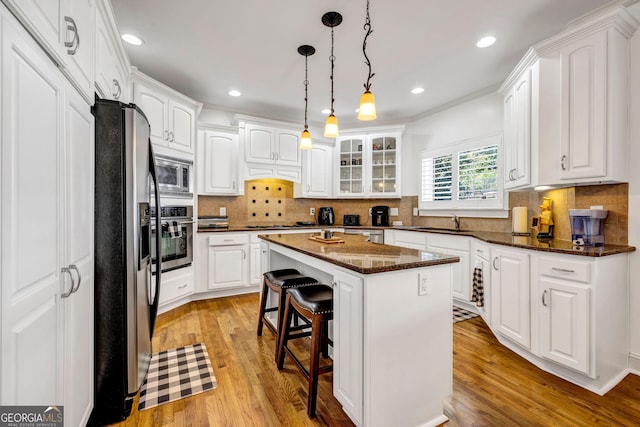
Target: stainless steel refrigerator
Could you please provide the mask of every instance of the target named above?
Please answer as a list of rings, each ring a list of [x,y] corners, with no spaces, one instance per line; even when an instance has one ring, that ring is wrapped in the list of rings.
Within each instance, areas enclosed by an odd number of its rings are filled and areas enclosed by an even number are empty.
[[[115,101],[97,99],[93,108],[95,119],[95,354],[95,403],[89,425],[105,425],[122,420],[129,416],[133,401],[145,378],[152,353],[151,343],[157,311],[161,268],[157,268],[157,274],[152,276],[151,245],[155,245],[155,253],[160,253],[160,233],[155,233],[156,238],[152,241],[152,228],[160,229],[160,218],[151,216],[152,207],[159,207],[159,197],[153,151],[149,136],[149,124],[142,111],[132,104],[125,104]]]

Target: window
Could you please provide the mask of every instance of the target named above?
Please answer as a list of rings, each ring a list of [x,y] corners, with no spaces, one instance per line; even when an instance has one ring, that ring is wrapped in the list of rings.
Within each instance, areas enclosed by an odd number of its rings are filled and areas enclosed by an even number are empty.
[[[420,203],[420,209],[502,209],[504,200],[501,173],[502,135],[493,135],[487,137],[477,138],[435,150],[427,150],[422,152],[421,161],[421,171],[422,183]]]

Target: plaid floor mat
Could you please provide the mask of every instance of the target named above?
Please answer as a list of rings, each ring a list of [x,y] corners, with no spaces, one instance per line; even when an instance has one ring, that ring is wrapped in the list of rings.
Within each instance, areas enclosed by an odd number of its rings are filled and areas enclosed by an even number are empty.
[[[166,403],[216,388],[217,384],[206,349],[203,343],[169,350],[153,354],[147,376],[141,388],[138,410],[148,409]]]
[[[469,311],[457,306],[453,305],[453,323],[455,323],[473,318],[478,316],[479,315]]]

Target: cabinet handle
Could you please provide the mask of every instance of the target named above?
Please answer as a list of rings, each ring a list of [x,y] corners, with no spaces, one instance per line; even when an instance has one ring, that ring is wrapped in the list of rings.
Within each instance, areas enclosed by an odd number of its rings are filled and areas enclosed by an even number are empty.
[[[81,284],[81,276],[79,271],[76,265],[72,264],[70,266],[69,264],[69,269],[75,271],[77,275],[78,279],[78,282],[76,287],[74,288],[72,288],[71,293],[73,293],[77,292]]]
[[[170,137],[170,142],[175,142],[174,135],[175,134],[171,131],[170,133],[169,131]]]
[[[236,189],[236,181],[233,181],[232,184],[233,191],[234,190]]]
[[[311,191],[310,190],[310,186],[308,183],[307,188],[307,192]]]
[[[247,257],[246,252],[247,251],[243,249],[242,251],[243,255],[243,259],[246,259]]]
[[[166,130],[164,131],[165,135],[165,141],[169,141],[169,131]]]
[[[547,294],[547,290],[544,290],[542,296],[542,305],[546,307],[548,306],[546,302],[546,298],[545,298]]]
[[[223,239],[223,241],[227,242],[231,242],[234,240],[232,239]]]
[[[552,270],[564,273],[575,273],[575,271],[571,269],[567,269],[561,268],[551,267]]]
[[[271,152],[271,156],[270,158],[271,160],[275,160],[275,153],[273,152]]]
[[[494,270],[499,270],[497,266],[496,267],[496,262],[498,259],[498,257],[495,257],[492,262],[492,263]]]
[[[71,287],[68,291],[61,294],[61,298],[66,298],[70,296],[73,292],[75,279],[74,281],[74,279],[70,269],[65,267],[64,266],[61,270],[62,273],[68,273],[71,279]]]
[[[279,160],[279,155],[278,153],[274,153],[275,159],[276,161]]]
[[[121,95],[122,91],[122,89],[118,81],[119,80],[113,79],[113,82],[114,86],[117,90],[112,94],[115,99],[119,99]]]
[[[70,55],[75,55],[79,47],[80,40],[77,28],[75,21],[71,17],[65,16],[64,19],[67,23],[67,27],[66,27],[68,31],[72,31],[74,35],[72,41],[64,41],[64,46],[68,48],[66,52]]]
[[[477,249],[477,253],[482,253],[480,254],[484,253],[484,251],[479,249]]]
[[[566,154],[561,157],[561,167],[563,171],[567,171],[565,163],[567,158]]]
[[[332,281],[331,285],[333,286],[331,287],[335,287],[333,288],[337,287],[337,283],[336,281]]]
[[[183,284],[185,285],[178,286],[178,289],[183,289],[187,287],[187,284]]]

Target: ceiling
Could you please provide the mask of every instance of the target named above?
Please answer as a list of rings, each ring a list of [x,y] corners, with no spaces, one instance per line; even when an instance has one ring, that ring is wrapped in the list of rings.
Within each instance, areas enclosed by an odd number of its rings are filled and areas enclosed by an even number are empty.
[[[304,120],[304,57],[297,53],[298,45],[309,44],[316,48],[316,53],[309,57],[309,122],[322,125],[326,116],[321,110],[330,107],[330,57],[331,30],[321,23],[324,12],[337,11],[343,15],[343,23],[335,28],[335,113],[342,128],[406,122],[473,95],[494,90],[506,77],[530,46],[562,30],[568,22],[609,2],[598,0],[369,0],[373,34],[368,38],[367,49],[375,75],[371,81],[379,118],[374,122],[358,122],[355,113],[368,71],[362,53],[366,0],[180,0],[112,0],[120,32],[136,34],[146,42],[141,46],[125,46],[132,64],[148,75],[214,109],[300,123]],[[474,45],[481,36],[493,34],[498,41],[490,48],[480,49]],[[414,96],[409,90],[417,86],[424,87],[424,93]],[[231,89],[242,91],[242,97],[230,97],[227,92]]]

